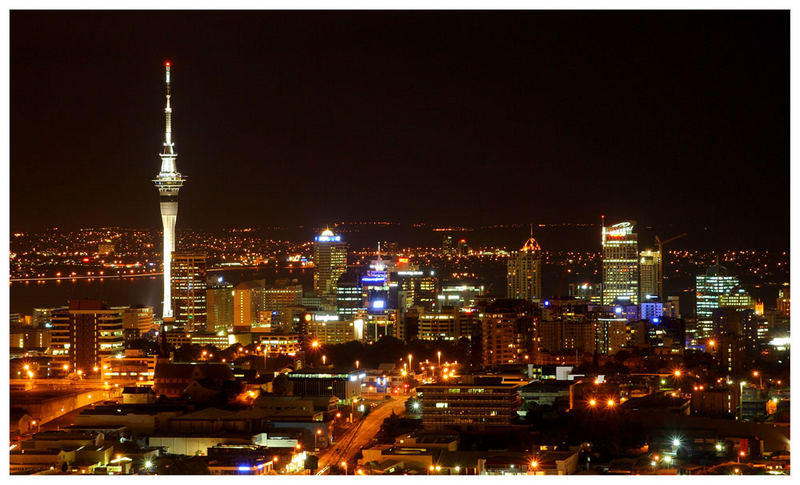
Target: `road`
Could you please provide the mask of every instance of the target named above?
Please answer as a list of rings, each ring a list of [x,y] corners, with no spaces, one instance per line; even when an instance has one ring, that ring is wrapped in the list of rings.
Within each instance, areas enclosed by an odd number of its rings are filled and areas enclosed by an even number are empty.
[[[319,454],[318,469],[318,474],[326,474],[330,466],[342,461],[349,461],[364,447],[370,443],[379,431],[384,420],[390,416],[393,412],[399,416],[405,413],[405,403],[409,395],[396,397],[384,403],[370,412],[362,422],[349,430],[332,446]]]

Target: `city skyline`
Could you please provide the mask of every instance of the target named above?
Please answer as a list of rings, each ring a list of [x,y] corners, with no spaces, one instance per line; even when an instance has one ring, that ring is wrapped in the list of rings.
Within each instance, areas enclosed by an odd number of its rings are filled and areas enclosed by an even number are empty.
[[[364,219],[479,224],[529,220],[593,222],[603,213],[610,220],[647,220],[650,224],[707,227],[720,242],[738,233],[741,222],[757,220],[774,228],[767,240],[788,241],[788,179],[774,175],[788,172],[788,61],[786,18],[779,13],[590,13],[535,12],[470,14],[459,12],[424,14],[331,13],[183,14],[163,12],[65,14],[15,12],[12,16],[12,108],[11,225],[21,230],[54,225],[65,218],[65,197],[89,225],[100,226],[122,221],[131,226],[151,225],[150,198],[139,182],[150,174],[158,132],[158,64],[168,59],[181,68],[173,82],[182,95],[175,100],[184,173],[192,176],[179,226],[204,228],[264,221],[267,225]],[[88,167],[111,156],[124,171],[117,177],[103,177]],[[206,28],[225,30],[236,21],[238,36],[222,36],[213,46],[198,38]],[[26,149],[43,130],[59,140],[34,153]],[[177,36],[146,35],[147,27],[168,20]],[[742,193],[772,186],[741,206],[734,205]],[[34,197],[22,190],[33,178],[44,187]],[[312,31],[327,37],[324,46],[297,34]],[[137,38],[135,54],[121,40],[121,31]],[[61,50],[46,49],[48,36],[59,36]],[[486,166],[512,177],[482,177]],[[71,33],[65,35],[59,15],[71,17]],[[361,34],[375,41],[371,47],[355,43]],[[745,26],[753,34],[745,40],[734,33]],[[43,179],[41,170],[51,171],[58,185]],[[352,204],[349,193],[371,203]],[[82,142],[85,131],[93,133],[91,144]],[[295,183],[274,184],[283,175]],[[622,182],[634,198],[615,187]],[[433,182],[441,178],[454,182],[444,186]],[[768,163],[772,170],[753,169]]]
[[[256,476],[395,475],[407,476],[790,475],[790,328],[788,11],[438,11],[256,11],[13,11],[11,16],[11,219],[9,239],[9,470],[12,475],[177,475]]]

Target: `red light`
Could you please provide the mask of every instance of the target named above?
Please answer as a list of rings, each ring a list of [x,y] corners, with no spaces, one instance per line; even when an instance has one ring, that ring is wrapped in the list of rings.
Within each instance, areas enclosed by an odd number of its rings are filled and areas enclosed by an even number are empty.
[[[91,260],[87,257],[83,257],[85,258],[82,258],[82,262],[84,262],[85,263],[90,261]]]
[[[466,241],[465,239],[461,239],[460,242],[461,244],[462,242],[462,244],[466,242]]]
[[[166,61],[165,64],[166,67],[170,67],[171,65],[170,61]]]

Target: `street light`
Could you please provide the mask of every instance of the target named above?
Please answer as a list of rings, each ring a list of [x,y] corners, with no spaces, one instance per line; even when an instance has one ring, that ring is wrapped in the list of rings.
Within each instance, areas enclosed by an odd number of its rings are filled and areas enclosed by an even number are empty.
[[[597,403],[598,402],[594,399],[590,399],[589,402],[590,407],[595,407]]]
[[[344,469],[345,475],[347,475],[347,462],[342,460],[341,465]]]
[[[323,355],[322,358],[322,365],[324,366],[326,363],[326,359],[327,359],[325,355]]]
[[[408,357],[408,366],[410,372],[412,369],[412,358],[413,358],[412,354],[409,354]]]
[[[441,351],[437,351],[437,355],[438,365],[440,368],[441,364]]]
[[[357,360],[356,359],[355,364],[356,369],[358,369],[360,364],[359,360]]]

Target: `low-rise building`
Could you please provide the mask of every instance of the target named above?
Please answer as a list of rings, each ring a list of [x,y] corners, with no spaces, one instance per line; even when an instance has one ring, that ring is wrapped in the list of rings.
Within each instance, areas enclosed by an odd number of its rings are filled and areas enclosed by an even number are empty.
[[[498,379],[462,379],[461,383],[453,383],[427,384],[417,387],[417,393],[422,403],[422,414],[423,424],[426,428],[461,427],[507,426],[511,424],[521,403],[519,395],[519,384],[501,384]]]

